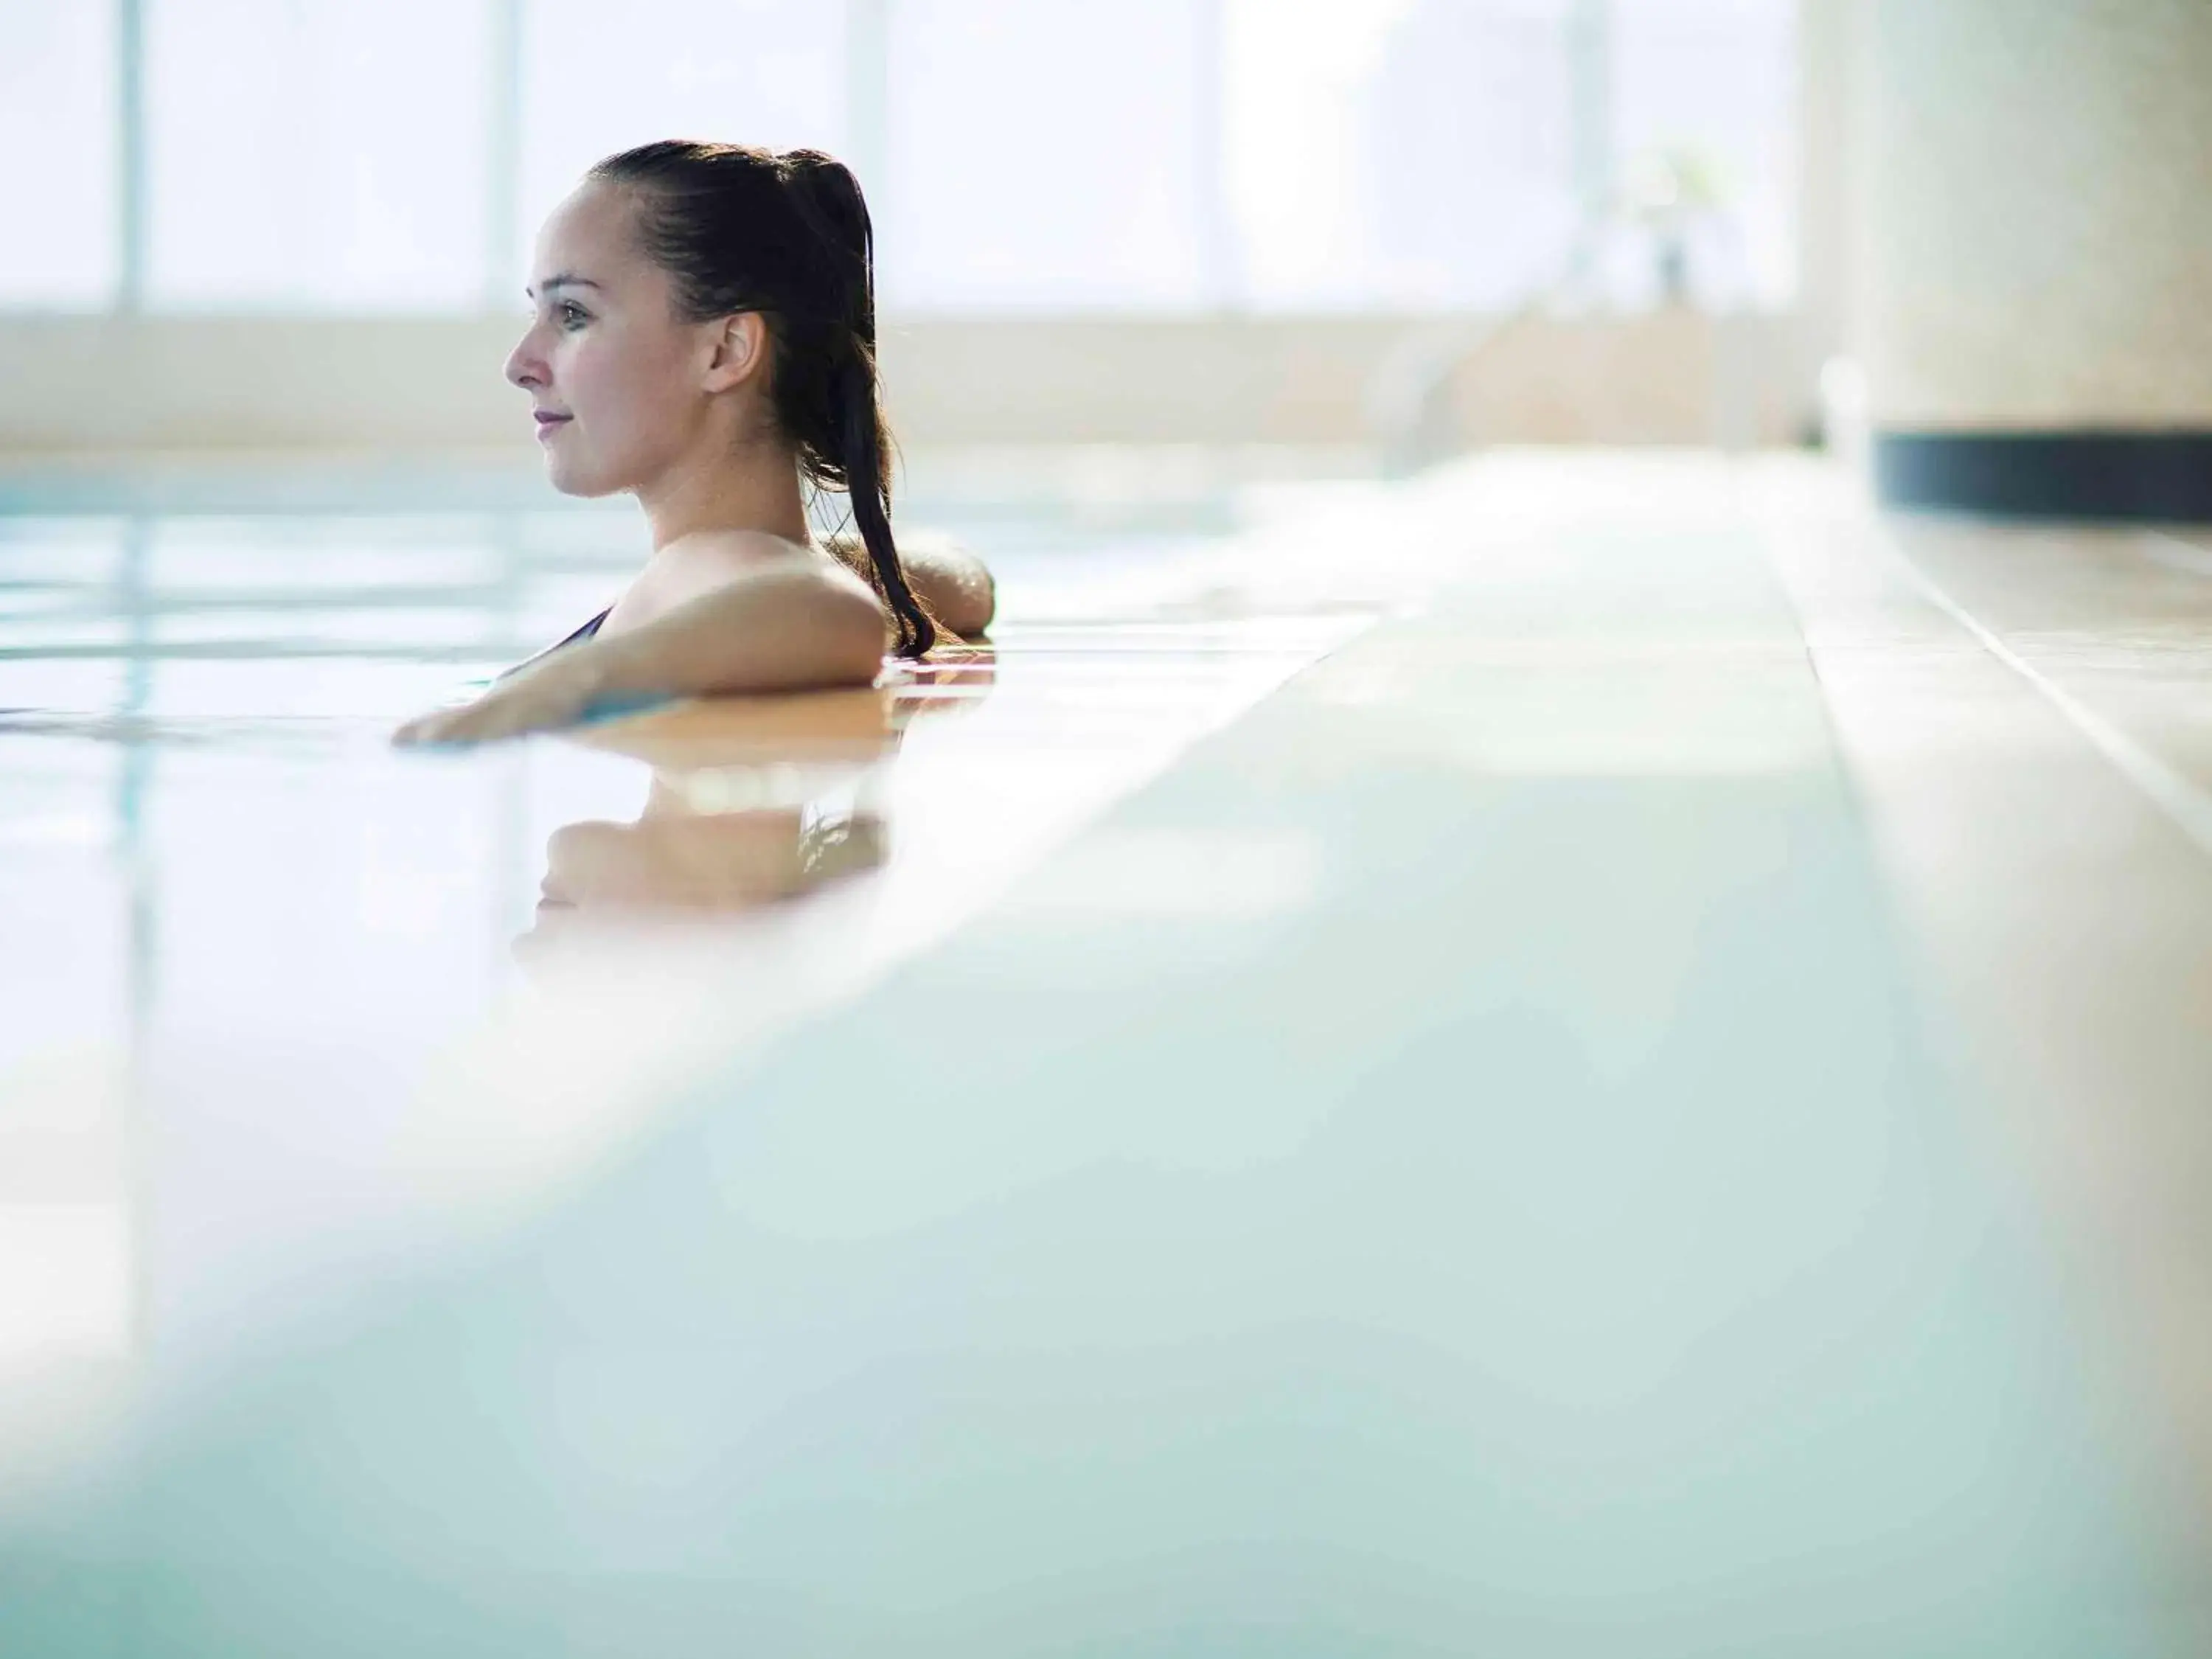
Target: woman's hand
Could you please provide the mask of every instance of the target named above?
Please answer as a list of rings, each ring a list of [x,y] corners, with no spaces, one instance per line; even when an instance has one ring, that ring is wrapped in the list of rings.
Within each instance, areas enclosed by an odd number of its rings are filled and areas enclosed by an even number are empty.
[[[422,715],[400,726],[392,738],[397,745],[458,744],[484,742],[570,726],[591,712],[595,678],[587,664],[579,664],[564,650],[505,678],[468,703]]]

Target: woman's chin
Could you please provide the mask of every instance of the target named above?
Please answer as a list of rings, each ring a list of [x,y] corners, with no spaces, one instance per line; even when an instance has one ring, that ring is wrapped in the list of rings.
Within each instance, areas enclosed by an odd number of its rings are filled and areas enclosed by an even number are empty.
[[[618,483],[603,478],[556,453],[548,453],[547,459],[547,479],[558,492],[572,496],[595,498],[615,493],[620,487]]]

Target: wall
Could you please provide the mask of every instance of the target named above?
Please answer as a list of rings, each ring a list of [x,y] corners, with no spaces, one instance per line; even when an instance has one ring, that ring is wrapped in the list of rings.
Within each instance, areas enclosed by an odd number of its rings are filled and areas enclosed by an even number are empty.
[[[2014,0],[1869,0],[1859,16],[1856,184],[1857,336],[1864,362],[1876,483],[1890,503],[2075,519],[2212,520],[2212,309],[2204,303],[2212,246],[2212,6],[2204,0],[2080,0],[2030,6]]]
[[[1981,430],[2212,426],[2212,5],[2205,0],[1875,0],[1865,14],[1861,318],[1873,417],[1879,425],[1920,429]]]
[[[163,317],[11,318],[0,325],[0,451],[331,448],[416,451],[527,443],[521,396],[501,380],[501,366],[520,326],[515,319]],[[1464,329],[1464,323],[1340,316],[1311,318],[887,319],[883,358],[895,425],[906,442],[1115,441],[1344,443],[1368,437],[1370,383],[1408,339]],[[1714,318],[1685,310],[1608,318],[1530,319],[1502,331],[1451,377],[1448,398],[1462,437],[1480,441],[1674,443],[1795,441],[1808,416],[1814,351],[1804,325],[1784,317]]]

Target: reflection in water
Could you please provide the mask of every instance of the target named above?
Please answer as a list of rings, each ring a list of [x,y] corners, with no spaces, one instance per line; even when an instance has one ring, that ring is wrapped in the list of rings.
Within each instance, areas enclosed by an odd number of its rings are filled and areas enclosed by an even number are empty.
[[[887,770],[911,721],[926,714],[973,707],[995,678],[992,654],[976,649],[943,663],[905,669],[893,684],[872,690],[703,702],[574,734],[574,741],[631,756],[653,769],[646,801],[634,822],[586,821],[563,826],[550,837],[535,924],[515,945],[525,959],[592,927],[732,915],[799,896],[832,881],[879,868],[889,854],[889,828],[880,802]]]
[[[807,808],[701,814],[658,779],[645,812],[635,823],[580,823],[558,830],[549,844],[540,920],[588,907],[663,908],[692,910],[741,909],[793,896],[836,876],[875,866],[884,855],[882,818],[866,811],[812,819]]]

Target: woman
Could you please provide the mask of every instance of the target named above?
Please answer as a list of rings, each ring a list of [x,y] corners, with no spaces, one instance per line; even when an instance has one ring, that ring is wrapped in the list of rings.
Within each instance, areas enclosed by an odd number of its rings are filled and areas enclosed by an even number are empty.
[[[633,492],[647,512],[653,550],[641,574],[610,609],[466,705],[417,718],[395,734],[398,743],[467,743],[562,726],[597,713],[670,697],[872,683],[886,647],[919,659],[945,633],[980,633],[993,612],[992,581],[980,562],[945,545],[902,561],[888,522],[889,451],[876,379],[871,222],[857,183],[846,167],[819,153],[665,141],[605,160],[548,221],[537,246],[533,323],[507,361],[507,378],[531,393],[552,483],[574,495]],[[823,548],[810,537],[804,486],[847,490],[859,538]]]

